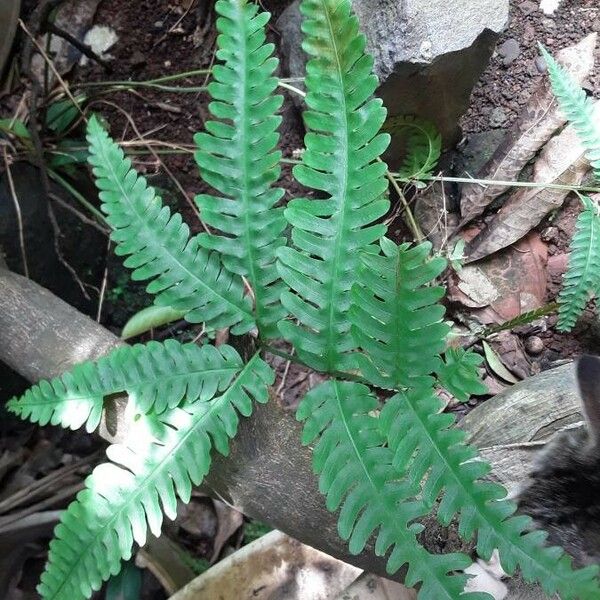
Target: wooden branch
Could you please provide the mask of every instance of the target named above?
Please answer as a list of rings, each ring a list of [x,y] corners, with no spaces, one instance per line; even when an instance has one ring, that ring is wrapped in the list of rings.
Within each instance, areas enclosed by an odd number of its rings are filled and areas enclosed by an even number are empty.
[[[209,493],[233,505],[247,515],[274,526],[300,541],[368,571],[385,576],[385,560],[375,556],[370,546],[358,556],[350,556],[344,543],[337,534],[336,515],[327,512],[312,471],[310,450],[300,445],[300,427],[293,415],[274,399],[265,406],[258,405],[251,419],[242,419],[238,435],[232,442],[230,457],[215,456],[211,473],[204,486]],[[124,343],[113,334],[32,281],[0,268],[0,359],[32,382],[57,375],[80,361],[97,358]],[[495,466],[491,476],[511,489],[525,476],[532,454],[538,447],[537,442],[546,438],[561,426],[580,420],[571,366],[566,365],[524,381],[478,407],[463,420],[462,425],[487,459]],[[118,400],[107,407],[100,434],[109,441],[122,440],[127,433],[123,418],[124,400]],[[435,535],[421,539],[433,552]],[[456,532],[445,532],[446,537],[456,539]],[[392,578],[402,582],[403,571]],[[433,520],[427,520],[426,525],[435,527]],[[437,539],[435,549],[441,550]]]

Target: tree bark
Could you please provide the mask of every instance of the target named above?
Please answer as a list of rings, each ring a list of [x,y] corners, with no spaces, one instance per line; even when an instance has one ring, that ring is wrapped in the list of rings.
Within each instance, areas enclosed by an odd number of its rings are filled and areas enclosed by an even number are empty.
[[[357,556],[351,556],[337,533],[337,515],[328,512],[312,471],[310,450],[300,444],[300,423],[274,398],[266,405],[257,405],[251,418],[241,420],[238,434],[232,442],[230,455],[226,458],[215,454],[211,472],[203,485],[210,494],[227,502],[249,516],[272,525],[302,542],[375,574],[386,575],[384,558],[376,557],[371,546]],[[81,361],[97,358],[124,343],[113,334],[32,281],[0,268],[0,360],[32,382],[55,376]],[[461,424],[494,467],[491,477],[511,489],[526,476],[532,453],[542,441],[563,425],[580,420],[578,403],[570,365],[565,365],[520,383],[475,409]],[[125,399],[117,399],[106,407],[99,435],[111,442],[121,440],[128,434],[123,416]],[[392,578],[402,582],[404,572],[399,572]]]

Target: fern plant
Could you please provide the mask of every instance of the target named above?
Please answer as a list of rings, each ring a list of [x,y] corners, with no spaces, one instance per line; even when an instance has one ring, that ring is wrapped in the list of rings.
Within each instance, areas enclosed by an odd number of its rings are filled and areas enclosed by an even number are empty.
[[[591,297],[597,298],[600,294],[600,213],[597,201],[592,198],[581,196],[583,208],[576,223],[575,233],[571,242],[568,269],[563,280],[563,288],[558,298],[559,308],[559,317],[557,328],[561,331],[571,331]],[[594,178],[600,182],[600,128],[594,116],[595,103],[560,64],[543,47],[539,46],[546,61],[554,93],[565,115],[578,133],[593,171]]]
[[[198,346],[171,341],[121,348],[95,362],[84,363],[52,381],[42,382],[8,405],[13,412],[36,423],[95,429],[101,419],[104,397],[127,393],[127,436],[107,450],[109,462],[96,468],[57,526],[39,591],[44,600],[73,600],[90,597],[146,539],[147,530],[159,535],[164,515],[174,518],[177,495],[184,503],[209,470],[213,449],[226,455],[241,416],[250,416],[254,402],[266,402],[275,375],[263,357],[277,332],[293,346],[301,362],[328,375],[327,381],[309,391],[298,407],[297,418],[303,422],[302,442],[313,445],[314,467],[329,510],[339,512],[339,532],[356,554],[374,537],[376,554],[385,555],[390,574],[406,566],[406,583],[419,586],[420,600],[485,599],[487,594],[464,592],[470,558],[462,554],[434,555],[419,543],[420,519],[434,510],[443,525],[456,517],[462,537],[477,536],[477,552],[486,559],[498,547],[503,567],[509,574],[519,568],[526,579],[539,582],[550,595],[558,590],[563,598],[597,598],[600,593],[594,567],[574,571],[562,550],[544,547],[544,533],[529,531],[529,519],[517,516],[502,487],[484,481],[489,468],[464,441],[451,416],[441,413],[437,391],[441,386],[462,400],[484,391],[477,375],[478,357],[462,350],[446,349],[449,330],[440,301],[445,291],[434,282],[446,267],[445,259],[431,256],[430,244],[398,245],[386,238],[381,218],[388,212],[386,165],[381,159],[390,137],[380,131],[386,115],[380,100],[372,96],[378,84],[349,0],[302,0],[304,48],[309,55],[306,82],[306,152],[293,174],[310,192],[280,207],[278,133],[280,98],[275,92],[273,47],[265,42],[266,15],[247,0],[217,0],[218,61],[210,88],[212,121],[195,137],[200,175],[215,191],[196,198],[211,233],[192,236],[177,212],[173,215],[92,115],[87,126],[91,162],[116,249],[136,279],[147,280],[156,305],[212,327],[229,327],[235,336],[257,330],[259,352],[245,361],[231,346]],[[417,171],[429,170],[427,158]],[[289,225],[289,240],[282,234]]]

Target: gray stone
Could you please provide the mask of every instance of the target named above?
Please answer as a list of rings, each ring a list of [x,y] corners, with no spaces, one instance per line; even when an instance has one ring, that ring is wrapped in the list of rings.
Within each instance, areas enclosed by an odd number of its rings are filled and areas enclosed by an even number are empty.
[[[490,126],[493,128],[497,128],[501,127],[507,123],[508,117],[508,113],[503,107],[497,107],[492,110],[490,117]]]
[[[446,148],[454,145],[460,138],[458,121],[467,109],[472,88],[487,65],[498,37],[508,21],[509,0],[376,0],[353,0],[353,6],[367,39],[368,49],[375,57],[375,70],[381,81],[379,93],[388,109],[390,115],[414,114],[434,122],[442,134]],[[303,77],[305,57],[301,47],[299,0],[295,0],[282,14],[276,24],[281,37],[284,67],[291,77]]]
[[[541,74],[545,73],[547,70],[547,65],[545,60],[542,56],[538,56],[535,60],[535,66],[538,72]]]
[[[525,0],[519,3],[519,9],[527,16],[537,11],[539,7],[537,3],[530,0]]]
[[[498,50],[498,54],[503,58],[503,65],[508,66],[514,62],[519,56],[521,51],[519,43],[515,38],[508,38],[503,44],[499,46]]]

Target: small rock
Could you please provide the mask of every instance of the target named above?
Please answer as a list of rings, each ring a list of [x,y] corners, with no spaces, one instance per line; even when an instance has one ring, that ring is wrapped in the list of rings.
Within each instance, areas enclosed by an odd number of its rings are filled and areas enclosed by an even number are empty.
[[[543,18],[541,21],[542,26],[547,29],[554,29],[556,26],[556,22],[551,18],[546,17],[548,18]]]
[[[155,23],[154,21],[153,27],[158,30],[163,28],[164,24],[163,21],[159,20],[158,19]]]
[[[145,65],[147,61],[146,62],[146,57],[144,53],[139,50],[135,50],[131,56],[129,61],[132,67],[141,67]]]
[[[525,0],[519,4],[519,9],[527,16],[537,11],[538,9],[538,5],[534,2],[531,0]]]
[[[518,42],[515,38],[508,38],[498,49],[498,54],[503,58],[503,62],[504,66],[508,66],[514,62],[519,56],[521,51],[520,46]]]
[[[537,71],[541,74],[543,74],[547,72],[547,65],[545,60],[542,56],[538,56],[535,60],[535,66]]]
[[[596,32],[600,32],[600,18],[598,18],[593,22],[592,27],[592,31]]]
[[[543,341],[540,337],[536,336],[529,336],[525,341],[525,348],[528,354],[535,356],[540,355],[543,351],[545,346]]]
[[[530,23],[526,23],[523,31],[523,35],[522,36],[524,41],[528,43],[532,42],[535,39],[536,35],[536,30],[534,26]]]
[[[491,111],[490,118],[490,126],[493,128],[499,128],[506,124],[507,120],[508,120],[509,116],[507,112],[504,108],[500,107],[496,107]]]
[[[559,232],[557,227],[551,226],[544,229],[541,233],[541,239],[546,242],[557,242]]]

